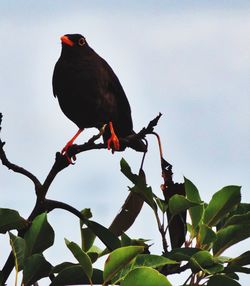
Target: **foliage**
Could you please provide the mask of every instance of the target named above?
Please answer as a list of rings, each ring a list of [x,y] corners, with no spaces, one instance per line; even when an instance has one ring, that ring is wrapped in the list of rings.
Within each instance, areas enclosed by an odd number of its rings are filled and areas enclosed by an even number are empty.
[[[132,174],[131,169],[123,158],[121,164],[121,170],[134,184],[129,191],[139,193],[152,210],[161,228],[167,228],[164,222],[160,222],[159,213],[165,214],[168,208],[173,217],[188,209],[191,221],[188,226],[188,234],[186,238],[185,247],[165,251],[161,256],[149,253],[150,248],[145,242],[141,243],[135,241],[124,235],[117,241],[109,230],[88,219],[87,227],[81,219],[81,245],[65,240],[66,245],[76,259],[76,263],[63,262],[58,265],[52,266],[44,257],[44,251],[53,245],[54,239],[54,230],[47,220],[47,213],[43,213],[35,217],[23,236],[17,236],[13,234],[12,230],[19,230],[30,224],[14,210],[0,208],[0,233],[9,233],[10,243],[15,259],[15,268],[17,274],[22,271],[22,280],[24,285],[31,285],[43,277],[52,277],[51,285],[68,285],[101,284],[106,285],[110,284],[133,285],[171,285],[166,276],[176,273],[181,269],[180,263],[185,262],[185,270],[192,269],[189,285],[201,285],[205,280],[206,285],[239,285],[237,272],[250,273],[250,268],[246,267],[250,262],[250,251],[246,252],[235,258],[231,258],[220,256],[227,248],[250,236],[250,204],[241,204],[240,187],[236,186],[227,186],[215,193],[208,204],[203,202],[197,189],[192,182],[185,178],[185,186],[186,196],[174,195],[167,203],[153,193],[152,189],[142,182],[137,175]],[[92,263],[109,252],[103,271],[92,267]],[[106,244],[107,249],[102,251],[94,246],[97,235]],[[86,210],[82,212],[87,217]]]
[[[63,166],[54,165],[44,184],[40,183],[31,173],[9,162],[3,150],[4,143],[0,140],[0,160],[11,169],[27,176],[34,182],[37,196],[37,203],[28,219],[21,217],[18,211],[0,207],[0,233],[9,236],[11,254],[0,272],[0,286],[5,284],[13,267],[15,268],[16,278],[15,286],[20,279],[24,286],[33,285],[42,278],[47,277],[51,280],[50,285],[103,285],[142,286],[153,285],[172,286],[168,279],[172,274],[190,271],[190,275],[183,285],[205,285],[210,286],[223,285],[240,285],[238,273],[250,274],[250,250],[240,254],[236,257],[226,257],[222,255],[225,250],[245,239],[250,238],[250,204],[241,203],[240,186],[227,186],[216,192],[208,203],[202,201],[199,191],[191,181],[184,177],[184,184],[175,184],[172,180],[171,165],[162,158],[162,166],[164,183],[161,187],[163,196],[159,198],[146,182],[146,176],[142,170],[137,174],[133,173],[128,163],[122,158],[121,163],[121,171],[130,181],[132,185],[129,189],[130,194],[121,211],[109,228],[105,227],[91,219],[92,215],[90,209],[85,209],[81,212],[64,203],[46,199],[46,194],[51,183],[58,172],[67,166],[67,160],[61,155],[57,155],[57,160],[62,160]],[[57,265],[52,265],[46,258],[45,252],[48,248],[53,247],[55,234],[53,228],[48,221],[48,215],[56,208],[61,208],[74,214],[79,220],[80,229],[79,236],[81,240],[80,244],[65,239],[65,249],[71,252],[75,263],[62,261]],[[131,202],[138,203],[137,207],[142,207],[143,201],[151,209],[156,223],[152,228],[159,231],[162,239],[162,255],[151,254],[150,246],[145,239],[132,239],[123,231],[132,225],[140,210],[135,210],[137,204],[133,204],[130,210]],[[92,264],[105,255],[106,261],[102,269],[96,269]],[[104,244],[104,248],[100,249],[95,245],[98,239]],[[127,210],[130,217],[129,222],[124,220],[124,214]],[[189,215],[189,224],[186,220],[186,211]],[[171,241],[167,241],[170,235]],[[134,196],[136,200],[130,199]]]

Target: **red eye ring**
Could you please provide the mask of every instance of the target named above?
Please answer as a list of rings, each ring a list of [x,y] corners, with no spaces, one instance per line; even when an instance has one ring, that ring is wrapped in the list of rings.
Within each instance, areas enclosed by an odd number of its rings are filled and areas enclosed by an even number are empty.
[[[80,38],[78,41],[78,45],[80,46],[84,46],[86,42],[85,43],[85,38]]]

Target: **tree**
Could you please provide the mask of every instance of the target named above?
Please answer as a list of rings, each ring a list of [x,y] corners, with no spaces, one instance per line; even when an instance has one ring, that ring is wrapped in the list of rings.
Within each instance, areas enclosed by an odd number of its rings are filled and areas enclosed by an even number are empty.
[[[90,285],[100,284],[104,285],[117,284],[124,286],[171,285],[168,280],[168,276],[190,270],[190,275],[183,285],[239,285],[237,273],[250,273],[250,269],[246,267],[250,262],[250,251],[240,253],[238,257],[232,258],[221,256],[225,250],[250,236],[250,204],[241,203],[240,186],[227,186],[215,193],[208,204],[202,201],[198,190],[192,182],[185,178],[183,184],[174,183],[172,177],[172,165],[163,158],[161,148],[160,137],[153,131],[161,115],[161,113],[137,134],[121,139],[128,147],[130,141],[136,137],[145,138],[149,133],[157,136],[160,149],[162,175],[164,182],[161,186],[163,196],[160,198],[155,195],[151,187],[147,185],[142,163],[138,174],[133,173],[125,159],[121,160],[121,171],[131,182],[133,186],[129,188],[130,193],[121,210],[108,229],[91,219],[92,215],[90,209],[78,210],[64,202],[47,199],[46,195],[57,174],[69,165],[69,160],[57,152],[55,161],[45,181],[41,183],[34,174],[23,168],[12,163],[8,159],[4,150],[4,142],[0,139],[0,157],[2,164],[11,170],[27,177],[33,182],[36,195],[36,203],[28,219],[22,218],[16,210],[4,208],[0,208],[0,233],[9,235],[11,252],[0,272],[0,284],[5,285],[11,272],[15,268],[17,286],[19,273],[21,273],[22,285],[37,285],[37,281],[44,277],[49,277],[52,285]],[[47,219],[47,214],[57,208],[70,212],[80,219],[81,246],[65,238],[65,244],[75,258],[77,263],[63,262],[58,265],[52,265],[45,257],[43,253],[48,247],[53,247],[54,239],[54,231]],[[148,204],[155,218],[162,240],[162,255],[151,254],[150,245],[143,239],[136,240],[129,237],[125,233],[131,226],[139,214],[144,203]],[[100,137],[100,133],[82,145],[73,145],[69,151],[69,156],[73,157],[79,153],[94,149],[107,149],[106,143],[96,144],[95,141]],[[96,269],[91,265],[104,255],[108,255],[104,269]],[[94,245],[97,238],[103,242],[106,248],[101,250]],[[190,218],[190,223],[186,219],[187,212]],[[0,127],[3,117],[0,113]],[[19,232],[14,235],[13,231]],[[168,243],[168,233],[170,238]]]

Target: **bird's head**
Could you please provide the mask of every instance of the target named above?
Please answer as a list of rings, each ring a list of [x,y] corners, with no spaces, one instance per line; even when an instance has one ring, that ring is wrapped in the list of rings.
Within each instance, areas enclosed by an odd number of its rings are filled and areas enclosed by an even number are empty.
[[[62,43],[62,46],[65,47],[71,47],[75,49],[76,48],[82,48],[88,46],[87,42],[85,38],[85,37],[80,34],[67,34],[65,35],[64,35],[60,38]]]

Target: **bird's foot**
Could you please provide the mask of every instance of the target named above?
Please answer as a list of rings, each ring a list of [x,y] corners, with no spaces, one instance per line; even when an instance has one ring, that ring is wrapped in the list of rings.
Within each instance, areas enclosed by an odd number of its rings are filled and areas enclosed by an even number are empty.
[[[113,146],[112,147],[112,153],[115,153],[113,152],[120,149],[120,143],[118,138],[114,131],[113,125],[111,121],[109,124],[111,135],[107,142],[107,146],[109,151],[111,148],[111,142]]]
[[[119,150],[120,149],[120,145],[118,137],[114,134],[108,139],[107,143],[108,149],[109,151],[111,148],[111,144],[113,145],[112,152],[114,153],[115,150]]]
[[[76,157],[74,154],[71,158],[70,155],[69,157],[68,150],[73,144],[69,141],[61,151],[61,154],[66,157],[67,160],[69,164],[73,165],[76,164],[72,161],[76,161]]]
[[[62,148],[61,154],[65,156],[69,164],[74,164],[73,161],[74,161],[76,160],[76,156],[74,154],[71,158],[68,153],[69,148],[73,145],[73,144],[76,138],[80,135],[83,130],[84,129],[79,129],[76,134],[72,137],[70,141],[69,140],[63,149]],[[72,158],[74,160],[72,161]]]

